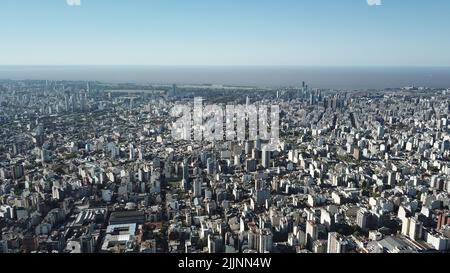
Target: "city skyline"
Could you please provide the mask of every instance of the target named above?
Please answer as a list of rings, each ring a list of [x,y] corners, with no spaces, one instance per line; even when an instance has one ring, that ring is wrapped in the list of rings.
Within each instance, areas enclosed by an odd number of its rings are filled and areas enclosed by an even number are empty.
[[[386,0],[379,6],[377,1],[356,0],[352,1],[293,1],[289,0],[279,1],[205,1],[201,0],[189,1],[172,0],[168,1],[112,1],[107,3],[95,0],[73,1],[31,1],[27,0],[13,1],[3,1],[0,11],[0,34],[4,41],[0,45],[0,65],[149,65],[252,66],[440,66],[450,66],[450,38],[449,31],[450,19],[445,15],[450,6],[449,1],[439,0],[433,2],[414,0],[410,1]]]

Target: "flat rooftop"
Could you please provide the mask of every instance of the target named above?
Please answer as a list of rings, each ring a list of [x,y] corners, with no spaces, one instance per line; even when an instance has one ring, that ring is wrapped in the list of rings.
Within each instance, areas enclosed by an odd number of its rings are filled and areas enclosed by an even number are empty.
[[[119,212],[112,212],[109,219],[109,225],[134,224],[143,224],[145,221],[145,212],[143,211],[121,211]]]

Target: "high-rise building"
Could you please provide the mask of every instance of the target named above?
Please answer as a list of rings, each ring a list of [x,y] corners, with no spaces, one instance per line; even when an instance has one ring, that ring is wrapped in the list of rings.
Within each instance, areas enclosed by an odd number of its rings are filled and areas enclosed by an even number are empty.
[[[273,236],[272,232],[268,229],[262,229],[259,235],[259,253],[267,253],[271,251],[273,246]]]
[[[261,139],[258,139],[254,141],[254,148],[259,151],[263,150],[262,149],[262,144]]]
[[[129,158],[130,160],[134,160],[135,158],[135,151],[134,146],[133,144],[129,144]]]
[[[12,168],[11,172],[13,180],[14,179],[20,179],[24,174],[24,168],[22,163],[17,163],[13,165]]]
[[[48,163],[50,159],[50,153],[49,151],[45,149],[41,149],[41,159],[42,163]]]
[[[334,232],[330,232],[328,235],[327,252],[328,253],[346,253],[348,250],[349,243],[347,239],[338,233]]]
[[[169,96],[173,97],[177,95],[177,85],[175,84],[173,84],[172,87],[169,92]]]
[[[402,234],[408,236],[410,239],[415,240],[421,239],[423,226],[422,222],[417,219],[418,218],[412,217],[410,218],[404,218],[402,221]]]
[[[221,236],[217,235],[208,235],[208,249],[209,253],[223,253],[223,241]]]
[[[189,182],[189,170],[188,166],[187,161],[184,161],[182,164],[182,178],[188,182]]]
[[[383,125],[379,125],[381,126],[378,126],[377,131],[377,137],[380,139],[384,138],[385,130],[385,129]]]
[[[200,178],[196,178],[193,183],[193,196],[196,197],[200,197],[202,192],[202,179]]]
[[[363,208],[362,208],[358,211],[357,216],[357,225],[363,230],[367,230],[369,229],[370,219],[370,213],[367,209]]]
[[[245,162],[245,168],[247,172],[252,172],[256,171],[256,169],[257,161],[254,159],[247,159]]]
[[[394,187],[396,183],[396,177],[395,172],[390,171],[389,173],[388,171],[387,178],[387,182],[389,186]]]
[[[353,151],[353,155],[354,159],[358,161],[361,160],[361,150],[358,148],[354,148]]]
[[[448,211],[439,211],[437,215],[437,230],[440,230],[443,226],[448,225],[450,225],[450,212]]]
[[[129,103],[129,111],[133,111],[134,107],[134,98],[130,98]]]
[[[208,158],[207,161],[207,174],[210,175],[214,174],[215,168],[215,160],[214,162],[213,158]]]
[[[317,240],[313,242],[312,251],[315,253],[326,253],[327,249],[327,241],[325,240]]]
[[[318,239],[318,227],[316,223],[314,221],[310,220],[306,222],[306,243],[308,248],[312,248],[312,245],[314,241]]]
[[[252,230],[249,230],[248,234],[247,232],[248,240],[247,238],[248,243],[248,247],[253,250],[257,250],[258,248],[259,241],[258,240],[258,234]],[[241,226],[243,221],[241,217]],[[242,226],[241,229],[242,231]]]
[[[246,156],[251,155],[254,144],[253,146],[253,142],[247,141],[245,143],[245,154],[248,155]]]
[[[271,160],[270,155],[270,151],[269,151],[264,148],[262,151],[262,166],[265,168],[269,168],[270,166],[270,162]]]
[[[94,245],[95,247],[95,241],[93,236],[89,235],[85,235],[80,237],[80,241],[81,253],[93,253],[95,250]]]
[[[38,136],[43,136],[44,134],[44,125],[41,123],[40,122],[37,126],[35,132],[37,137]]]
[[[450,140],[446,140],[442,142],[441,148],[441,152],[449,151],[450,149]]]

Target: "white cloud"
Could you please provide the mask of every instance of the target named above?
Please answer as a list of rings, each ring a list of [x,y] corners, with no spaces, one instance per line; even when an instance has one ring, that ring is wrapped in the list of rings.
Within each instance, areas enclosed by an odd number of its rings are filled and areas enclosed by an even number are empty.
[[[66,3],[70,6],[81,6],[81,0],[66,0]]]
[[[382,5],[382,0],[367,0],[367,4],[371,6],[378,6]]]

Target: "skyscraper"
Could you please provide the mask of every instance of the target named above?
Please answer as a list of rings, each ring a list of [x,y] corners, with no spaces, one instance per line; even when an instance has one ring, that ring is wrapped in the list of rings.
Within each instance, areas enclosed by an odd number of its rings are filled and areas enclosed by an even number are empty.
[[[273,246],[273,236],[272,232],[268,229],[262,229],[259,235],[259,253],[267,253],[271,251]]]
[[[328,253],[346,253],[348,249],[349,244],[345,237],[344,237],[338,233],[334,232],[330,232],[328,235],[327,252]]]
[[[220,235],[208,235],[208,249],[209,253],[223,253],[223,241]]]
[[[437,228],[438,230],[442,228],[442,227],[446,225],[450,225],[450,212],[448,211],[440,211],[437,216],[438,221],[437,222]]]
[[[202,180],[201,178],[197,178],[194,180],[193,187],[193,196],[196,197],[200,197],[202,192]]]
[[[384,138],[385,130],[384,126],[383,125],[379,125],[377,129],[377,135],[378,139],[380,139]]]
[[[215,162],[213,158],[208,158],[207,161],[207,173],[208,175],[212,175],[214,173],[215,169]]]
[[[262,154],[262,166],[265,168],[269,168],[270,166],[271,156],[270,152],[271,154],[271,152],[267,150],[264,148],[263,147]]]
[[[368,210],[364,208],[362,208],[358,211],[357,216],[357,225],[363,230],[368,230],[369,226],[370,214]]]
[[[318,228],[317,224],[314,221],[310,220],[306,222],[306,243],[308,248],[311,248],[314,241],[318,239]]]
[[[189,182],[189,170],[188,166],[187,161],[184,161],[182,164],[182,178],[188,182]]]
[[[134,146],[133,144],[129,144],[129,158],[130,160],[134,160],[135,158],[135,151]]]

